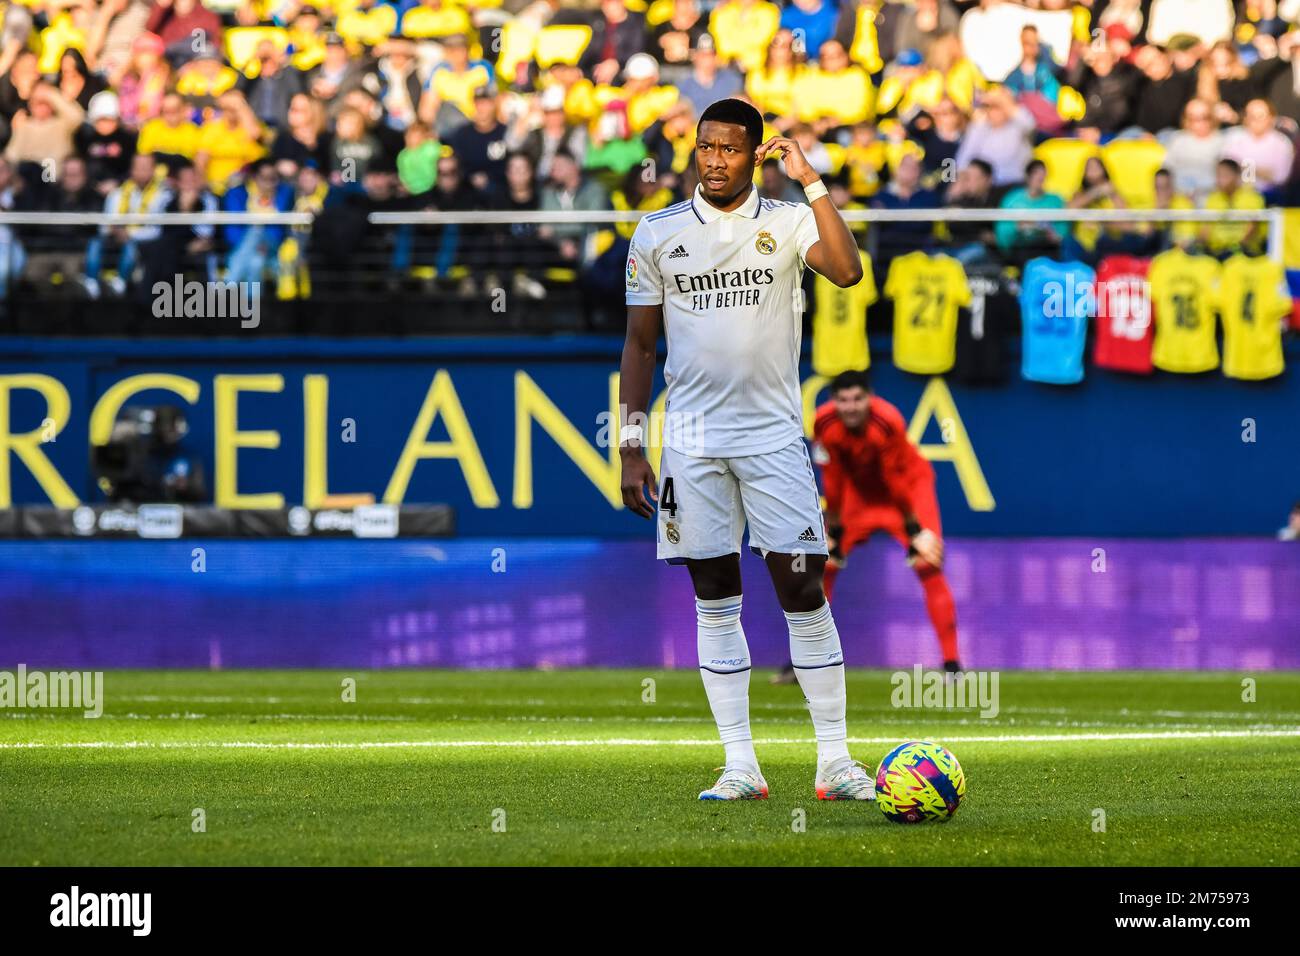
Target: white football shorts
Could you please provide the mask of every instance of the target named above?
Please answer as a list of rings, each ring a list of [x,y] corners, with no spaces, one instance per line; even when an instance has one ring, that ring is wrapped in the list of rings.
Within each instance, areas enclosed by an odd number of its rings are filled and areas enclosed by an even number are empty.
[[[802,439],[796,439],[782,449],[757,455],[729,458],[695,458],[664,447],[660,464],[657,530],[657,557],[677,565],[688,559],[707,559],[741,552],[742,534],[748,523],[750,548],[760,554],[827,554],[817,488],[807,445]]]

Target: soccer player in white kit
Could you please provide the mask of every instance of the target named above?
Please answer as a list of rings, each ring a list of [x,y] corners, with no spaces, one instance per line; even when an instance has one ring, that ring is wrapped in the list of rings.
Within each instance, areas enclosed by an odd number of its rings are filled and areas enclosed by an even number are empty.
[[[750,654],[740,622],[742,597],[739,555],[747,523],[750,547],[763,556],[788,623],[791,657],[811,714],[817,745],[816,795],[822,799],[874,799],[873,780],[847,750],[845,679],[840,639],[821,585],[827,552],[814,474],[803,436],[799,368],[802,322],[801,280],[805,264],[841,287],[853,286],[863,275],[856,242],[796,142],[779,136],[762,143],[762,117],[749,103],[728,98],[709,105],[699,121],[694,159],[700,183],[691,199],[643,217],[635,230],[626,264],[627,337],[622,357],[620,395],[624,424],[620,433],[623,503],[645,518],[657,517],[658,557],[688,566],[696,596],[699,667],[725,751],[723,775],[699,799],[764,799],[769,791],[755,755],[749,717]],[[643,453],[645,419],[661,326],[667,341],[665,376],[668,387],[660,481]],[[786,173],[804,186],[808,204],[760,199],[753,183],[755,168],[770,156],[783,157]]]

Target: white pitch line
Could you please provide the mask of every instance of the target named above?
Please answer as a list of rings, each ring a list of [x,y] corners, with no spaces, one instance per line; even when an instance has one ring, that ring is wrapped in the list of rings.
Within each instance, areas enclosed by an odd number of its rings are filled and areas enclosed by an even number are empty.
[[[195,742],[173,741],[93,741],[46,743],[42,742],[0,742],[0,749],[220,749],[357,750],[411,748],[447,749],[476,748],[619,747],[669,747],[718,746],[717,740],[681,739],[602,738],[596,739],[505,740],[338,741],[312,742],[209,741]],[[1005,735],[963,736],[943,736],[948,743],[1098,742],[1185,739],[1240,738],[1300,738],[1300,729],[1251,731],[1247,730]],[[758,738],[755,745],[812,744],[811,738]],[[847,742],[861,744],[888,744],[901,742],[898,736],[885,737],[850,737]]]

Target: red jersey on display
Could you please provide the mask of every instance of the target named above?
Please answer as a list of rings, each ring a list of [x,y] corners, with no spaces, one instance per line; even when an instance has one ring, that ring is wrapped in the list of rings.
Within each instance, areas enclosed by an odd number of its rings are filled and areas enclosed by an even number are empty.
[[[1153,329],[1151,303],[1147,278],[1150,260],[1129,256],[1110,256],[1100,262],[1096,274],[1096,335],[1094,362],[1099,367],[1139,374],[1153,373],[1152,355]]]

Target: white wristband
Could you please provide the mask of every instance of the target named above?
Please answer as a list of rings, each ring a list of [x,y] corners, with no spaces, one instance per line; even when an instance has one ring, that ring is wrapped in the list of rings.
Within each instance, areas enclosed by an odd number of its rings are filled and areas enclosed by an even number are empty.
[[[804,192],[807,200],[810,205],[818,199],[828,194],[828,189],[823,180],[819,179],[814,182],[809,184],[804,187]]]
[[[628,444],[630,440],[634,440],[635,446],[643,446],[643,426],[639,424],[629,424],[622,426],[620,432],[620,438],[619,442],[620,446]]]

